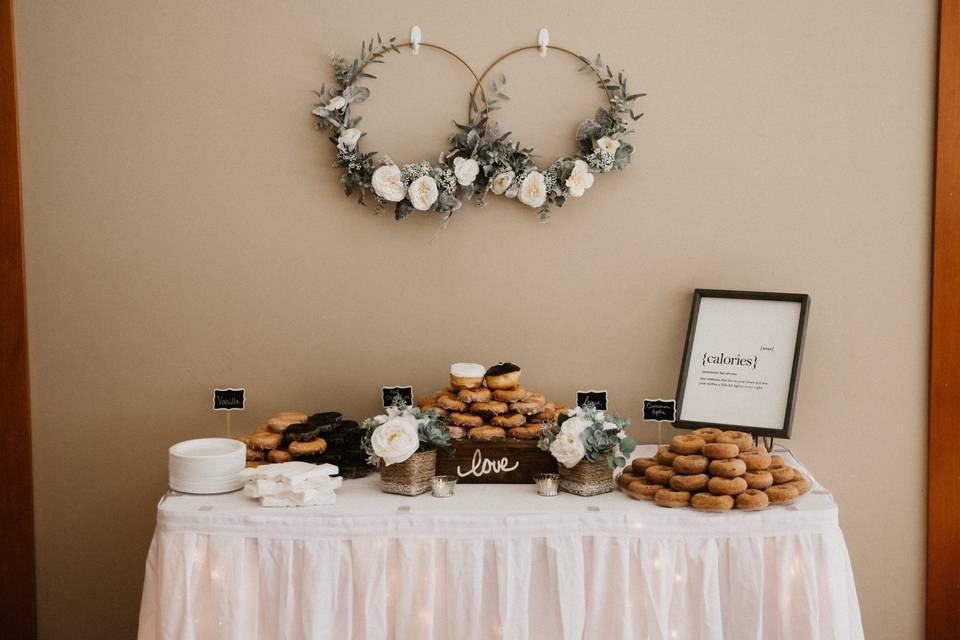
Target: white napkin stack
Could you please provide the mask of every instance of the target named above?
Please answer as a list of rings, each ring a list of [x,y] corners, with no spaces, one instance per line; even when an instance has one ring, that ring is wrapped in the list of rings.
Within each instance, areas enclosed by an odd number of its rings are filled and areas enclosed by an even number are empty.
[[[338,467],[330,464],[315,465],[305,462],[292,461],[284,463],[264,465],[254,468],[245,469],[241,474],[245,481],[243,494],[249,497],[259,499],[261,506],[268,507],[313,506],[336,504],[336,496],[334,491],[342,486],[342,478],[337,476]]]

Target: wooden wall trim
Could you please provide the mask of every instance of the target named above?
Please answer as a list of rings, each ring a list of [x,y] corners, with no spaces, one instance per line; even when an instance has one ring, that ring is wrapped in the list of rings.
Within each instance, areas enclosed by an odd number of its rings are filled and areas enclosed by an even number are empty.
[[[940,8],[940,24],[935,194],[934,201],[931,320],[928,479],[926,616],[926,637],[932,639],[955,637],[960,626],[960,493],[957,489],[960,482],[960,322],[960,0],[942,0]]]
[[[5,456],[0,471],[0,547],[6,551],[0,570],[0,636],[13,638],[35,638],[37,633],[32,466],[23,248],[14,38],[11,0],[0,0],[0,450],[17,454]]]

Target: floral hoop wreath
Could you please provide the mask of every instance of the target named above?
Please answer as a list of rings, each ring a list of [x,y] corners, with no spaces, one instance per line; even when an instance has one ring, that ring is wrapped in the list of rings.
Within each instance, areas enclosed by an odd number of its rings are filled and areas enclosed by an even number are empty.
[[[318,129],[331,131],[330,141],[337,147],[337,159],[332,166],[344,169],[340,181],[348,198],[356,191],[360,205],[366,205],[366,196],[372,193],[375,200],[375,213],[381,214],[389,202],[395,205],[394,213],[397,220],[404,219],[415,211],[434,211],[444,214],[444,222],[475,193],[474,181],[481,170],[477,161],[460,155],[441,154],[438,164],[426,161],[398,166],[385,154],[376,162],[377,151],[361,151],[361,139],[366,135],[358,126],[362,118],[351,116],[351,104],[366,102],[370,89],[359,84],[364,78],[375,79],[367,70],[370,64],[382,64],[388,52],[399,53],[400,48],[415,46],[410,42],[396,43],[396,36],[385,41],[379,35],[362,43],[360,56],[351,62],[334,53],[330,53],[336,82],[328,91],[325,83],[316,94],[323,102],[316,104],[312,112]],[[477,84],[481,80],[470,66],[455,52],[435,44],[419,42],[418,46],[440,51],[453,57],[468,70]],[[476,84],[471,96],[472,109],[481,112],[487,111],[486,95],[481,91],[482,108],[476,105]],[[479,127],[474,135],[484,135],[484,129]]]
[[[507,79],[502,75],[490,84],[492,98],[480,107],[474,98],[478,90],[483,92],[482,82],[493,69],[507,58],[524,51],[541,49],[537,44],[518,48],[501,56],[483,72],[473,90],[467,132],[476,131],[473,142],[463,132],[452,139],[455,147],[448,156],[476,159],[482,170],[482,179],[478,180],[486,191],[516,199],[537,210],[541,222],[548,221],[550,204],[561,208],[569,197],[580,197],[593,185],[595,174],[621,171],[629,165],[634,147],[623,139],[633,131],[631,124],[642,117],[643,113],[635,114],[630,104],[647,94],[643,93],[630,94],[622,70],[615,75],[609,66],[604,64],[599,53],[593,60],[567,49],[552,45],[547,48],[575,57],[583,64],[580,71],[593,73],[596,83],[606,94],[608,106],[599,108],[593,118],[582,121],[576,132],[577,153],[557,159],[544,170],[537,165],[534,150],[511,140],[511,133],[501,134],[496,124],[489,124],[489,113],[497,109],[496,101],[509,99],[502,91]]]

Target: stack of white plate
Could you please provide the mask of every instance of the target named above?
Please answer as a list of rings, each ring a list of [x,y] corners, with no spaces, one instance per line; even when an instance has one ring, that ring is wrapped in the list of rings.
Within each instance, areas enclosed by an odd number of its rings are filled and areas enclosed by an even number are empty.
[[[243,480],[239,473],[246,467],[246,446],[240,441],[224,438],[205,438],[185,441],[174,445],[169,449],[169,486],[178,492],[197,494],[213,494],[234,491],[243,486]]]

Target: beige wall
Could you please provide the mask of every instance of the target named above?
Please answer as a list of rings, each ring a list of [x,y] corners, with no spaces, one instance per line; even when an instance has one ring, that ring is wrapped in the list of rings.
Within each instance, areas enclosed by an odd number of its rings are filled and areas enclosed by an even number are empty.
[[[617,409],[637,417],[642,398],[673,394],[692,287],[808,291],[814,299],[792,447],[838,498],[869,638],[916,638],[922,630],[924,456],[935,19],[935,2],[540,2],[435,3],[421,2],[18,2],[16,6],[34,421],[40,619],[43,638],[131,638],[156,502],[166,483],[166,447],[181,439],[222,433],[223,417],[208,410],[213,385],[246,385],[250,406],[234,423],[245,430],[278,409],[339,409],[358,418],[375,410],[379,385],[410,382],[423,392],[440,386],[450,361],[514,359],[525,366],[527,383],[563,400],[582,387],[607,387]],[[312,90],[330,77],[327,51],[354,52],[372,32],[405,34],[412,22],[423,25],[425,38],[454,48],[479,67],[549,26],[553,42],[589,53],[598,49],[651,96],[644,102],[634,165],[626,173],[602,177],[589,193],[538,226],[530,209],[498,199],[485,210],[467,208],[432,245],[435,222],[425,217],[396,224],[342,198],[329,144],[311,126]],[[435,157],[462,108],[468,80],[452,62],[427,53],[392,57],[365,108],[371,145],[400,161]],[[600,102],[584,76],[558,55],[528,55],[504,66],[513,99],[502,115],[508,127],[549,157],[570,151],[574,125]]]

